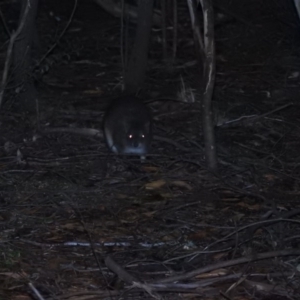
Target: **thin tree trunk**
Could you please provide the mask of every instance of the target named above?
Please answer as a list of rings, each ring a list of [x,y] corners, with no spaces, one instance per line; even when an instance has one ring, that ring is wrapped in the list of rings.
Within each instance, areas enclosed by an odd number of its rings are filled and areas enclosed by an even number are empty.
[[[148,56],[149,41],[150,37],[152,24],[153,4],[153,0],[140,0],[138,8],[138,15],[137,30],[134,44],[133,49],[130,55],[128,65],[125,71],[125,91],[128,93],[135,93],[141,86],[145,78]]]
[[[18,100],[23,102],[17,104],[20,104],[22,108],[28,111],[34,111],[36,102],[37,92],[35,88],[33,79],[30,75],[32,64],[32,48],[34,40],[34,37],[37,37],[36,30],[36,26],[35,22],[37,13],[38,5],[39,0],[22,0],[22,6],[19,20],[21,20],[24,13],[27,5],[27,1],[29,1],[30,5],[29,11],[23,27],[15,43],[13,51],[13,68],[14,72],[13,75],[16,88],[19,94]]]
[[[205,146],[205,150],[206,162],[209,169],[213,171],[217,171],[217,161],[216,146],[213,120],[212,105],[211,105],[215,79],[215,51],[214,30],[213,9],[212,0],[199,0],[202,6],[204,23],[204,42],[206,58],[204,68],[204,79],[205,85],[204,89],[202,106],[203,106],[202,116],[203,120],[203,130]]]
[[[202,112],[203,132],[205,148],[205,156],[207,165],[210,170],[215,171],[217,170],[217,161],[215,137],[211,102],[213,93],[215,78],[215,49],[214,34],[213,11],[212,0],[200,0],[203,13],[204,26],[203,41],[199,21],[197,17],[197,11],[196,0],[187,0],[191,18],[197,57],[198,61],[200,78],[199,85],[201,92],[203,96],[202,101]]]

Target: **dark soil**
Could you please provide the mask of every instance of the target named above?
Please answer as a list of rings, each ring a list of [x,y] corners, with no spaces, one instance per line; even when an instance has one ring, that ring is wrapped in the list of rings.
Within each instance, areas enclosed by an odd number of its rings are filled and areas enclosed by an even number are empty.
[[[300,111],[299,107],[300,41],[300,23],[292,1],[253,0],[215,1],[217,68],[213,103],[220,170],[215,175],[208,171],[205,165],[201,127],[201,98],[196,89],[199,85],[189,16],[185,1],[178,1],[179,20],[177,59],[172,63],[163,61],[160,29],[153,29],[147,79],[138,95],[148,103],[154,115],[155,134],[170,141],[154,140],[151,153],[143,164],[138,157],[117,156],[109,152],[102,138],[59,132],[37,135],[37,129],[66,128],[101,128],[103,112],[113,97],[121,96],[122,66],[120,52],[120,20],[108,14],[92,1],[82,0],[78,4],[72,23],[55,48],[35,71],[38,93],[36,114],[28,114],[16,109],[18,105],[13,89],[8,89],[1,113],[0,142],[0,250],[0,299],[184,299],[300,299],[299,259],[300,255]],[[69,20],[75,1],[43,0],[40,5],[37,23],[40,36],[35,56],[38,61],[57,40]],[[14,28],[18,16],[13,1],[0,1],[1,9],[9,27]],[[3,31],[0,36],[2,46],[0,60],[4,66],[8,37]],[[172,46],[171,29],[167,35]]]

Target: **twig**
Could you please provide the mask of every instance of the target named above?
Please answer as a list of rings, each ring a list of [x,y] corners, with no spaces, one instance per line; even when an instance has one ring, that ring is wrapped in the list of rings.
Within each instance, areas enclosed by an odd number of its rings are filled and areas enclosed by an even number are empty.
[[[27,0],[27,5],[25,10],[18,27],[16,31],[12,33],[9,44],[8,46],[6,59],[3,74],[0,90],[0,108],[2,107],[3,101],[4,90],[6,85],[7,80],[8,72],[10,65],[12,54],[13,47],[15,42],[17,38],[20,34],[24,27],[25,23],[30,7],[30,0]]]
[[[91,247],[91,243],[89,242],[82,242],[72,241],[61,243],[41,243],[24,239],[20,239],[20,241],[29,244],[39,247],[56,247],[60,246],[67,247]],[[131,247],[137,243],[125,242],[120,242],[122,241],[118,242],[112,242],[94,243],[92,244],[96,247]],[[179,243],[175,242],[162,242],[152,243],[144,242],[140,242],[139,241],[138,246],[149,249],[152,248],[168,246],[173,246]],[[128,237],[128,239],[133,239],[133,237]]]
[[[160,295],[155,294],[151,286],[148,285],[140,282],[135,277],[131,275],[126,271],[111,258],[111,256],[107,256],[105,260],[105,263],[108,268],[112,271],[118,275],[118,277],[127,283],[133,285],[130,287],[134,288],[135,287],[140,288],[144,290],[150,295],[156,299],[161,299]]]
[[[103,138],[103,134],[101,130],[90,128],[83,128],[61,127],[58,127],[54,128],[50,128],[42,129],[40,130],[40,134],[59,133],[68,133],[81,135],[89,137],[102,138]],[[36,138],[40,137],[37,135],[33,137]]]
[[[239,232],[249,228],[255,228],[255,231],[265,224],[271,224],[279,222],[289,222],[300,223],[300,221],[286,218],[275,218],[277,219],[269,220],[265,220],[256,222],[252,224],[249,224],[240,228],[239,228],[233,232],[227,235],[221,239],[211,244],[204,249],[206,249],[210,248],[215,245],[221,242],[226,240],[230,237],[237,234]],[[296,214],[299,214],[299,210],[298,209]],[[227,244],[226,247],[228,246]]]
[[[40,300],[44,300],[44,299],[40,293],[39,292],[30,281],[28,284],[28,285],[30,288],[34,293],[36,297]]]
[[[131,284],[134,282],[138,282],[138,279],[131,275],[126,271],[118,264],[110,257],[112,256],[107,256],[105,260],[105,265],[113,272],[117,274],[120,279],[129,284]]]
[[[62,37],[65,33],[71,23],[77,7],[78,0],[75,0],[73,9],[67,24],[62,32],[56,41],[45,54],[37,64],[36,67],[38,67],[53,50],[58,44],[58,42]]]
[[[269,115],[284,109],[294,104],[295,103],[289,102],[291,103],[288,103],[263,114],[259,115],[242,116],[237,119],[228,121],[223,123],[224,124],[217,125],[217,127],[225,126],[229,126],[229,125],[234,123],[234,125],[237,123],[242,122],[245,124],[255,122],[262,118],[263,118]]]
[[[58,127],[56,128],[51,128],[43,129],[40,131],[40,135],[52,133],[66,133],[77,134],[89,137],[100,138],[104,139],[102,131],[98,130],[99,129],[87,128],[78,128],[62,127]],[[168,143],[174,146],[183,151],[189,152],[189,149],[172,140],[168,138],[155,135],[153,138],[154,140],[161,141]],[[37,135],[34,135],[33,140],[37,140],[40,136],[39,134],[35,134]]]
[[[267,259],[275,257],[284,256],[299,256],[300,254],[300,250],[299,250],[293,249],[295,250],[285,250],[268,252],[262,253],[247,257],[242,257],[237,259],[226,261],[211,265],[191,271],[184,274],[179,275],[166,278],[154,281],[153,283],[167,283],[180,281],[189,279],[201,274],[205,273],[210,272],[217,269],[222,268],[234,266],[239,264],[243,264],[259,260]]]
[[[175,141],[172,141],[174,140],[168,138],[155,135],[153,137],[154,140],[165,142],[170,144],[174,146],[183,151],[189,152],[189,149],[181,145]]]
[[[83,220],[83,218],[81,212],[76,208],[72,206],[71,206],[74,211],[75,211],[79,218],[82,226],[83,226],[84,230],[86,233],[90,242],[90,247],[95,260],[98,267],[98,269],[103,278],[104,282],[105,280],[106,286],[108,289],[109,285],[107,278],[104,273],[101,265],[95,250],[94,242],[93,241],[90,232],[87,228],[86,224]]]
[[[274,113],[284,109],[294,104],[291,102],[274,109],[270,111],[260,115],[252,118],[253,119],[248,119],[247,122],[254,122],[259,119],[267,116]]]

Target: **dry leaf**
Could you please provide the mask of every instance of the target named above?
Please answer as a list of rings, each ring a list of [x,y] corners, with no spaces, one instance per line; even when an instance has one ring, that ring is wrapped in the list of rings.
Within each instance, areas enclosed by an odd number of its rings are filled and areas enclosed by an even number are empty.
[[[228,274],[229,272],[228,270],[224,269],[216,269],[218,270],[214,270],[208,273],[201,274],[195,277],[198,279],[202,279],[213,278],[221,276],[224,276]]]
[[[103,91],[100,89],[95,89],[93,90],[84,90],[83,93],[86,94],[91,94],[89,95],[98,94],[96,95],[100,94],[99,95],[103,94]]]
[[[214,261],[215,260],[219,260],[222,259],[222,258],[227,256],[229,254],[226,252],[222,252],[224,253],[218,253],[213,256]]]
[[[19,273],[9,272],[1,272],[0,275],[2,275],[15,279],[24,279],[24,276],[23,275]]]
[[[223,208],[222,207],[221,211],[224,212],[229,210],[229,207],[228,206]]]
[[[61,230],[62,229],[70,230],[74,230],[75,228],[75,230],[83,232],[84,230],[83,226],[81,224],[77,223],[66,223],[68,224],[60,225]]]
[[[165,184],[166,186],[166,181],[162,179],[159,180],[147,183],[145,186],[145,187],[147,190],[151,190],[158,189],[164,186]]]
[[[220,194],[233,196],[235,194],[230,190],[222,190],[221,189]]]
[[[264,174],[263,177],[268,181],[273,181],[277,179],[278,177],[273,174]]]
[[[128,195],[122,194],[118,193],[120,194],[116,194],[115,197],[118,199],[127,199],[128,197]]]
[[[168,193],[160,193],[160,196],[164,198],[173,198],[174,196],[172,194]]]
[[[205,238],[210,235],[211,235],[211,230],[209,229],[207,230],[200,230],[191,234],[188,236],[190,240],[199,240]]]
[[[263,232],[264,231],[260,228],[261,229],[256,230],[254,233],[255,236],[261,236]]]
[[[234,215],[231,219],[236,222],[236,221],[240,221],[245,215],[246,214],[238,213],[236,215],[235,213],[235,217]]]
[[[250,205],[244,202],[239,203],[237,205],[241,207],[246,208],[253,211],[257,211],[261,209],[261,205],[259,204]]]
[[[141,199],[143,203],[144,202],[154,202],[165,201],[165,199],[163,195],[164,194],[162,194],[158,192],[153,192],[155,193],[149,193],[145,198]]]
[[[192,190],[192,188],[189,184],[184,181],[172,181],[171,184],[175,186],[184,187],[189,190]]]
[[[151,173],[155,173],[159,171],[159,168],[155,166],[143,166],[141,169],[146,172]]]
[[[286,207],[279,205],[276,207],[281,211],[287,211],[288,209]]]
[[[63,259],[56,257],[55,258],[48,260],[47,265],[46,265],[49,270],[58,270],[60,267],[60,265],[63,261]]]
[[[119,220],[122,224],[126,224],[134,222],[140,218],[140,216],[137,212],[137,211],[131,209],[127,209],[129,210],[123,212],[121,216],[120,214],[120,218]]]
[[[156,211],[150,211],[152,212],[148,212],[141,214],[147,217],[151,217],[156,214]]]

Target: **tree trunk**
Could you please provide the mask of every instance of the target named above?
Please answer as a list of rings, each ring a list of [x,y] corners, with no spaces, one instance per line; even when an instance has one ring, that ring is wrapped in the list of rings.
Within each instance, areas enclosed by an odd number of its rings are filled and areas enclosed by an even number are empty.
[[[130,55],[128,65],[125,71],[125,92],[131,93],[135,93],[141,86],[144,81],[145,77],[147,64],[148,54],[149,42],[151,31],[152,24],[153,4],[153,0],[140,0],[138,8],[138,15],[137,30],[134,44],[133,49]]]
[[[37,38],[36,24],[35,24],[39,0],[21,0],[22,4],[19,22],[20,23],[24,14],[28,1],[30,1],[30,6],[29,11],[24,24],[23,28],[18,37],[15,43],[13,51],[13,76],[16,88],[19,94],[17,98],[18,98],[18,105],[23,109],[27,111],[34,111],[36,102],[37,92],[34,85],[34,81],[31,76],[32,58],[32,48],[35,36]]]

